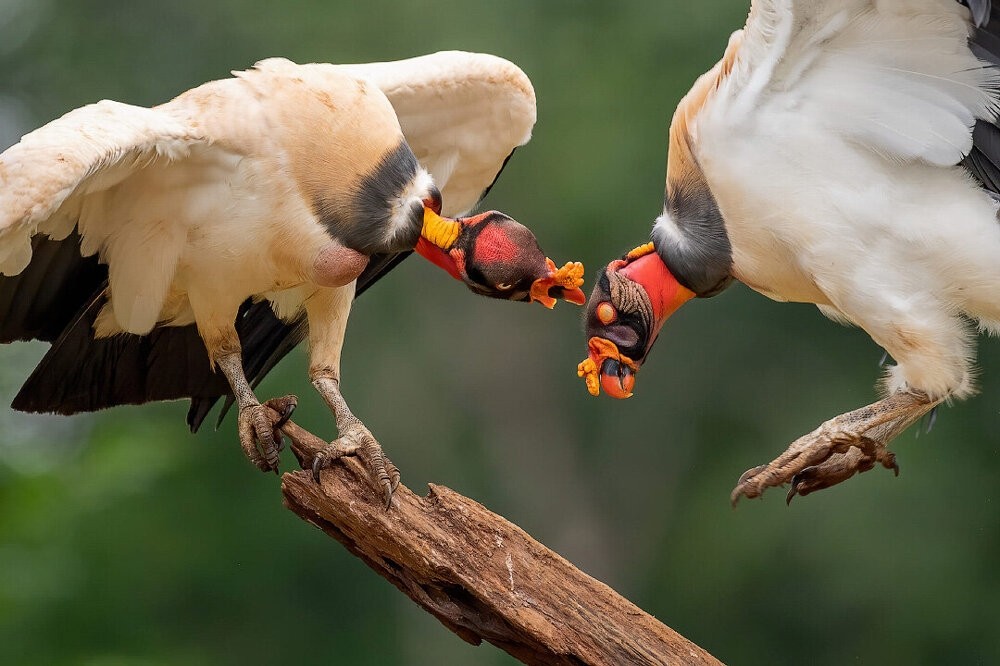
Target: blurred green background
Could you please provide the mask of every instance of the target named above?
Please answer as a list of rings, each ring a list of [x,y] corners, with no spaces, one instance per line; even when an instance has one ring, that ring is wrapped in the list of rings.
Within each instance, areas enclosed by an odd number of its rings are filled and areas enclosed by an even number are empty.
[[[862,332],[838,327],[806,305],[778,305],[738,285],[717,298],[692,304],[670,321],[629,402],[590,398],[574,371],[585,352],[579,310],[562,303],[554,310],[476,299],[428,263],[412,258],[359,301],[351,318],[344,358],[345,395],[418,492],[432,480],[479,500],[722,659],[732,664],[1000,663],[1000,511],[997,488],[1000,478],[1000,350],[994,341],[981,340],[982,396],[943,411],[932,433],[897,440],[901,477],[878,470],[786,507],[780,490],[731,510],[727,494],[744,469],[770,459],[822,420],[870,401],[881,351]],[[277,477],[258,474],[243,460],[231,415],[218,431],[189,436],[183,421],[187,403],[167,403],[70,418],[28,416],[0,409],[0,662],[7,664],[510,664],[512,660],[494,647],[465,645],[333,542],[282,508]],[[527,72],[536,87],[540,114],[532,142],[520,150],[485,203],[530,224],[555,260],[582,259],[592,273],[614,256],[644,241],[662,200],[667,127],[672,109],[697,75],[711,66],[746,14],[746,0],[707,2],[641,0],[276,2],[261,0],[0,0],[0,147],[71,108],[106,98],[147,105],[277,54],[299,61],[356,62],[396,59],[444,49],[482,50],[510,58]],[[296,391],[303,400],[296,420],[332,437],[332,422],[308,383],[300,349],[261,386],[261,397]],[[23,344],[0,348],[0,397],[8,402],[45,347]]]

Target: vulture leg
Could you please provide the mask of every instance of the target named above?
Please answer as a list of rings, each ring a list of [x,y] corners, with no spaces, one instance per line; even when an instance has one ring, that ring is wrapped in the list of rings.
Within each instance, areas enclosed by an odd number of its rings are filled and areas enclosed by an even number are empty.
[[[341,457],[348,456],[358,456],[363,461],[376,488],[381,491],[387,508],[390,507],[392,495],[399,483],[400,477],[398,470],[385,455],[376,439],[357,417],[349,409],[340,391],[338,380],[330,377],[315,377],[312,382],[334,412],[338,429],[339,437],[316,455],[313,465],[313,477],[318,483],[321,469],[328,466]]]
[[[867,406],[838,416],[824,423],[817,429],[793,442],[783,454],[770,463],[750,469],[742,475],[731,495],[731,501],[735,504],[741,497],[754,498],[760,496],[767,488],[792,483],[786,499],[790,501],[796,494],[804,495],[836,484],[879,464],[899,474],[894,454],[886,449],[887,444],[909,426],[943,401],[930,398],[922,392],[899,390],[888,397]]]
[[[222,371],[229,384],[238,407],[238,431],[241,445],[247,458],[262,471],[278,471],[280,445],[282,441],[277,429],[281,422],[272,421],[269,410],[260,404],[247,379],[243,365],[241,344],[235,325],[242,299],[238,296],[234,301],[231,295],[217,289],[225,285],[222,280],[200,280],[200,289],[189,291],[188,295],[199,333],[214,367]]]
[[[338,429],[338,438],[317,454],[313,466],[313,477],[318,483],[321,470],[343,456],[357,456],[362,460],[376,489],[382,494],[387,509],[390,505],[392,495],[399,483],[400,477],[398,470],[384,454],[380,445],[368,429],[350,410],[341,392],[340,383],[340,359],[348,317],[354,294],[354,282],[344,287],[320,289],[305,302],[309,328],[310,354],[310,379],[333,413]]]
[[[243,367],[241,355],[239,351],[223,354],[215,358],[216,365],[225,375],[233,391],[238,407],[238,430],[241,445],[248,459],[261,470],[278,472],[279,456],[282,440],[278,430],[291,413],[282,414],[277,422],[272,421],[267,410],[259,402],[247,381]]]

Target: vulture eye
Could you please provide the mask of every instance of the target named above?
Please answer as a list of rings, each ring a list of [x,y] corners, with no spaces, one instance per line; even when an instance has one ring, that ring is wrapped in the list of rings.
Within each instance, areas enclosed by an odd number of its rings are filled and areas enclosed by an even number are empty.
[[[596,311],[597,317],[603,324],[608,325],[615,321],[617,314],[614,306],[607,302],[602,302],[597,306]]]
[[[498,283],[496,286],[498,290],[503,291],[508,291],[513,288],[514,284],[502,283]]]

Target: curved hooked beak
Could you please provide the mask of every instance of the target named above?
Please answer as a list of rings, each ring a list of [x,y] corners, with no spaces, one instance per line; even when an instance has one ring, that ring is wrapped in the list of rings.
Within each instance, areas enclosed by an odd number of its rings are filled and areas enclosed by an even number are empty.
[[[605,338],[594,336],[588,342],[588,358],[578,365],[578,375],[584,378],[589,392],[595,396],[599,395],[601,387],[609,396],[619,399],[623,399],[631,397],[639,364],[621,353],[616,344]]]
[[[582,289],[584,269],[583,264],[579,262],[568,262],[558,270],[552,259],[546,258],[548,273],[545,277],[536,279],[531,286],[529,296],[531,302],[537,301],[547,308],[552,309],[559,298],[578,305],[586,303],[586,297]]]

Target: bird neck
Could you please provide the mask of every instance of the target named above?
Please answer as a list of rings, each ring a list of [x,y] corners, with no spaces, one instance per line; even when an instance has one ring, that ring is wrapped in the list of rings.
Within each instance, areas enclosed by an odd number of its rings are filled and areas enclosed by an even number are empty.
[[[454,278],[461,281],[461,268],[458,261],[462,254],[460,250],[445,251],[422,236],[419,239],[415,248],[416,252],[432,263],[446,271]]]
[[[621,274],[644,287],[650,299],[657,328],[683,304],[695,296],[694,292],[681,285],[672,274],[656,252],[651,252],[631,261],[619,270]]]

